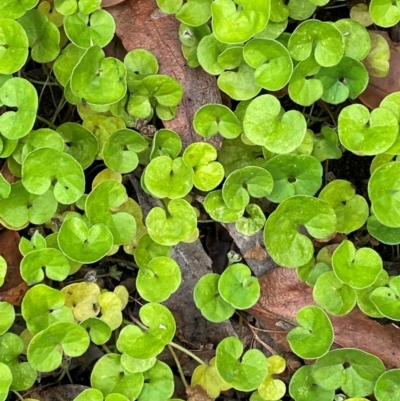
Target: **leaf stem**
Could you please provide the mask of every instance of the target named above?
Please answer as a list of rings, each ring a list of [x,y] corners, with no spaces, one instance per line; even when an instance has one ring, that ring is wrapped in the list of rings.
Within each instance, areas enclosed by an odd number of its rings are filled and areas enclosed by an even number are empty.
[[[103,344],[101,345],[104,350],[107,354],[111,354],[112,352],[106,344]]]
[[[35,117],[40,121],[44,123],[54,130],[58,129],[57,128],[57,126],[50,121],[46,119],[45,118],[38,115]]]
[[[24,400],[23,396],[20,394],[19,393],[19,392],[13,390],[12,392],[19,398],[17,399],[20,399],[22,401]]]
[[[175,352],[170,344],[169,343],[168,348],[172,356],[175,361],[177,367],[182,381],[186,389],[188,386],[188,384],[185,377],[183,372],[182,367],[178,358]]]
[[[171,341],[169,344],[171,346],[185,353],[193,359],[197,361],[198,363],[203,365],[207,365],[204,361],[197,356],[195,354],[183,347],[178,344]]]

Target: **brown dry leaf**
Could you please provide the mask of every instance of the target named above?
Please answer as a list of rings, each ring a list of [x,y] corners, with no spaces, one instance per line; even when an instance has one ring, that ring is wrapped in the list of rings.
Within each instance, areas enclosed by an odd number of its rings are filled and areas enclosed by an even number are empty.
[[[0,172],[7,181],[11,184],[16,182],[17,180],[18,182],[18,178],[13,175],[10,171],[7,163],[4,163],[0,171]]]
[[[272,331],[278,331],[280,327],[285,327],[284,323],[295,324],[297,311],[304,306],[315,304],[312,294],[312,288],[300,282],[295,269],[276,268],[260,278],[261,294],[259,301],[255,306],[248,310],[263,326]],[[400,368],[400,337],[396,328],[391,325],[383,325],[367,317],[356,307],[352,312],[345,316],[340,317],[330,316],[335,331],[335,344],[343,347],[358,348],[375,355],[382,359],[388,368]],[[290,349],[286,341],[286,334],[269,332],[277,340],[284,351]],[[384,344],[383,348],[377,344]]]
[[[127,51],[137,48],[144,48],[153,53],[159,62],[160,68],[159,73],[171,76],[180,81],[184,89],[184,96],[174,119],[169,121],[164,121],[164,126],[177,132],[180,136],[185,147],[194,142],[205,140],[195,132],[192,126],[192,122],[195,112],[203,105],[209,103],[221,103],[221,96],[214,76],[209,75],[200,68],[192,69],[188,67],[181,51],[181,45],[178,34],[179,22],[174,16],[165,14],[160,11],[155,0],[138,1],[130,0],[107,9],[113,16],[117,25],[116,32]],[[206,140],[219,149],[222,142],[222,138],[218,135]]]
[[[372,109],[378,107],[380,103],[386,95],[400,90],[400,85],[399,81],[400,75],[400,55],[399,51],[400,47],[399,43],[392,42],[387,32],[383,31],[373,31],[386,39],[389,44],[391,50],[390,53],[390,67],[388,76],[381,78],[370,76],[368,85],[365,91],[359,96],[359,100],[368,107]]]
[[[21,304],[23,296],[29,287],[28,287],[21,277],[19,269],[22,256],[19,250],[18,246],[20,239],[18,232],[9,230],[2,230],[0,233],[0,255],[7,261],[7,271],[4,283],[0,288],[0,301],[6,301],[13,305],[18,306]]]
[[[242,256],[245,258],[253,259],[261,261],[265,259],[268,255],[265,249],[260,246],[258,241],[257,241],[255,246],[252,248],[246,251],[246,253]]]
[[[114,6],[123,2],[127,0],[102,0],[101,5],[102,8],[106,8],[109,7]]]
[[[187,395],[189,396],[188,401],[213,401],[216,399],[214,398],[210,398],[207,394],[206,390],[200,385],[196,385],[194,386],[189,386],[186,390]]]

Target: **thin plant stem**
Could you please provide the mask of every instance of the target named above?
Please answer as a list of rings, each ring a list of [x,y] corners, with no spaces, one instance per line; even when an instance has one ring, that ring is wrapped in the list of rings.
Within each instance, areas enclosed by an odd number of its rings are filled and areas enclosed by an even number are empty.
[[[203,360],[190,351],[183,347],[178,344],[171,341],[169,344],[171,346],[185,353],[200,364],[205,365],[207,365]]]
[[[188,384],[185,377],[183,372],[182,367],[176,354],[171,345],[168,345],[168,348],[172,356],[175,361],[177,367],[182,381],[186,389],[188,386]]]
[[[109,261],[109,262],[125,264],[127,266],[137,269],[139,269],[139,265],[138,267],[134,262],[132,262],[122,259],[111,257],[106,257],[101,260],[103,261]]]
[[[19,400],[23,401],[24,399],[22,395],[18,392],[13,390],[12,392],[17,396]]]
[[[101,345],[104,350],[107,354],[111,354],[112,352],[106,344],[103,344]]]
[[[36,118],[40,121],[44,123],[54,130],[58,129],[57,128],[57,126],[55,124],[41,116],[37,115]]]
[[[32,83],[45,86],[45,85],[54,86],[60,86],[60,84],[56,82],[48,82],[36,80],[28,77],[25,78],[27,79]]]

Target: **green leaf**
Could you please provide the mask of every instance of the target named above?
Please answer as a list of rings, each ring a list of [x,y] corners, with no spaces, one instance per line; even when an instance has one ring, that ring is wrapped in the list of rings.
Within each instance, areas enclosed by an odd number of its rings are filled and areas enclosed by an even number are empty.
[[[322,22],[318,20],[307,20],[298,25],[289,40],[288,49],[294,60],[301,61],[306,59],[312,54],[314,54],[316,62],[323,67],[330,67],[338,64],[344,55],[345,47],[345,43],[342,35],[339,29],[334,25],[328,22]]]
[[[31,193],[37,195],[43,195],[54,183],[54,197],[61,203],[67,205],[77,201],[83,195],[84,191],[85,179],[81,165],[71,156],[60,151],[50,148],[39,148],[28,154],[23,163],[22,168],[22,182],[25,188]]]
[[[257,278],[251,275],[251,271],[245,264],[237,263],[227,267],[222,274],[218,282],[218,290],[221,295],[222,299],[237,309],[247,309],[252,307],[257,302],[260,295],[260,286]]]
[[[80,99],[84,99],[89,103],[97,105],[107,105],[118,101],[123,98],[127,90],[126,83],[126,69],[123,63],[117,59],[112,57],[105,57],[105,53],[100,47],[95,45],[90,47],[82,57],[73,70],[71,78],[71,88],[74,95]]]
[[[240,391],[251,391],[256,389],[261,383],[267,374],[267,361],[263,353],[256,349],[249,350],[243,353],[243,344],[237,337],[225,337],[218,345],[216,349],[216,366],[219,373],[223,380],[230,384],[236,389]]]
[[[375,396],[378,401],[391,401],[392,399],[400,397],[400,369],[393,369],[383,373],[378,379],[375,386],[374,393]]]
[[[109,229],[103,224],[96,224],[89,228],[85,221],[79,218],[73,217],[65,219],[60,228],[58,236],[58,243],[62,252],[69,258],[80,263],[93,263],[103,258],[112,249],[113,243],[113,236]]]
[[[150,369],[155,364],[157,360],[155,357],[147,359],[136,359],[131,357],[125,353],[124,352],[121,356],[121,363],[125,370],[131,373],[145,372],[146,371]]]
[[[328,159],[339,159],[342,154],[338,146],[338,136],[332,128],[326,126],[322,128],[320,133],[314,136],[314,147],[312,152],[312,156],[316,157],[320,162],[324,161]]]
[[[138,397],[138,401],[144,401],[163,400],[171,397],[174,391],[174,385],[173,374],[169,366],[163,362],[157,360],[154,366],[144,373],[144,378],[145,380],[142,391]]]
[[[326,401],[333,401],[334,399],[335,391],[326,389],[318,385],[313,378],[311,374],[312,366],[306,365],[299,368],[294,374],[290,382],[289,388],[289,392],[292,398],[293,397],[295,401],[307,401],[311,400]]]
[[[301,21],[310,18],[314,13],[317,7],[311,1],[305,0],[290,0],[288,4],[289,16],[292,19]]]
[[[222,192],[222,196],[226,205],[231,209],[236,210],[242,210],[250,203],[250,197],[259,198],[268,197],[272,190],[273,186],[273,180],[271,174],[266,170],[260,167],[253,166],[249,166],[233,172],[229,175],[223,185]]]
[[[389,64],[391,50],[388,42],[383,36],[376,32],[369,31],[368,32],[370,37],[371,43],[371,50],[367,57],[365,58],[363,62],[368,71],[371,76],[378,77],[382,78],[387,76],[389,72],[390,66],[390,62]]]
[[[8,366],[0,362],[0,399],[1,401],[5,401],[7,398],[9,392],[9,388],[13,380],[13,377],[11,372]]]
[[[370,4],[370,10],[369,8],[371,18],[373,22],[381,27],[387,28],[395,25],[399,22],[400,18],[400,10],[397,4],[397,2],[393,2],[388,0],[372,0]]]
[[[148,234],[144,234],[139,238],[137,246],[134,252],[134,256],[136,264],[141,268],[145,269],[149,265],[150,261],[158,257],[167,257],[171,254],[172,247],[168,246],[163,246],[152,240]]]
[[[3,286],[7,272],[7,263],[3,256],[0,256],[0,287]]]
[[[307,306],[302,308],[297,312],[296,319],[299,326],[293,329],[288,333],[287,338],[291,348],[300,358],[307,359],[312,359],[319,358],[328,352],[333,343],[334,335],[333,327],[326,313],[320,308],[316,306]]]
[[[214,220],[223,223],[231,223],[237,221],[243,214],[245,210],[234,210],[229,208],[225,203],[222,194],[222,190],[217,190],[209,193],[205,198],[204,203],[204,207],[206,211],[210,216]]]
[[[146,220],[146,227],[151,238],[160,245],[168,246],[172,246],[191,237],[197,226],[197,217],[195,212],[191,205],[186,201],[182,199],[174,199],[169,202],[167,206],[167,211],[159,207],[154,207],[148,214]]]
[[[6,138],[12,140],[20,139],[30,132],[35,122],[38,105],[38,98],[36,90],[32,84],[26,79],[16,77],[8,80],[0,87],[0,104],[13,108],[17,108],[17,111],[5,111],[0,117],[0,133]],[[0,20],[0,27],[1,25],[1,18]]]
[[[376,288],[370,295],[370,299],[375,306],[381,314],[393,320],[400,320],[400,276],[395,276],[390,278],[388,286]]]
[[[255,234],[263,228],[265,224],[266,219],[263,210],[256,204],[248,204],[245,209],[245,215],[238,218],[235,224],[236,230],[240,233],[247,236],[251,236]]]
[[[139,269],[136,281],[137,290],[142,298],[149,302],[162,302],[168,299],[172,293],[173,293],[179,288],[181,281],[181,272],[177,263],[169,257],[165,256],[159,256],[150,261],[145,268]]]
[[[14,0],[4,0],[0,6],[0,14],[5,18],[15,19],[21,17],[26,11],[31,9],[36,6],[39,0],[22,0],[17,2]]]
[[[313,291],[313,297],[316,303],[332,315],[341,316],[348,314],[354,307],[356,303],[356,293],[354,289],[338,279],[334,272],[329,271],[320,275],[316,282]]]
[[[97,361],[92,371],[90,381],[93,388],[101,391],[102,395],[106,397],[113,393],[118,393],[123,395],[130,400],[136,400],[143,387],[144,382],[143,373],[131,373],[126,371],[121,364],[121,355],[112,353],[110,354],[106,354]]]
[[[253,143],[264,147],[271,152],[281,154],[291,152],[299,146],[303,140],[307,130],[305,118],[299,111],[291,110],[287,112],[283,112],[279,101],[275,96],[269,95],[261,95],[252,101],[247,108],[244,118],[243,123],[244,132],[247,138]]]
[[[219,41],[212,32],[200,40],[197,50],[197,54],[198,60],[201,66],[208,74],[215,75],[220,75],[225,69],[220,65],[218,61],[218,57],[222,52],[228,48],[228,45]]]
[[[372,249],[368,248],[361,248],[357,250],[351,241],[344,240],[334,252],[332,258],[333,271],[340,280],[345,283],[356,289],[361,289],[366,288],[373,284],[377,279],[382,270],[383,264],[382,260],[378,253]]]
[[[104,10],[100,9],[95,11],[89,15],[85,15],[78,12],[66,16],[64,20],[64,25],[65,33],[72,43],[81,48],[88,48],[95,45],[101,47],[105,47],[113,38],[115,31],[115,21],[111,14]]]
[[[395,228],[391,227],[388,227],[384,225],[377,219],[375,215],[371,215],[367,221],[367,228],[368,232],[380,242],[384,244],[391,245],[395,245],[400,244],[400,227]]]
[[[8,302],[4,302],[0,301],[0,313],[2,317],[2,319],[0,323],[0,335],[2,335],[8,331],[13,324],[15,319],[15,314],[14,307],[10,304]]]
[[[193,121],[193,126],[196,132],[205,138],[209,138],[216,134],[220,133],[225,138],[232,139],[238,137],[242,132],[242,128],[241,124],[233,112],[226,106],[219,104],[207,104],[199,108],[196,112]]]
[[[122,245],[128,243],[134,236],[136,232],[136,223],[134,217],[128,213],[117,210],[127,201],[126,188],[119,182],[112,180],[105,180],[98,184],[87,197],[85,205],[85,210],[89,220],[92,225],[100,224],[104,224],[111,233],[113,237],[114,245]]]
[[[150,159],[156,158],[158,156],[169,156],[172,160],[178,157],[181,151],[182,147],[182,141],[177,133],[171,130],[165,129],[159,129],[154,135],[151,147]]]
[[[99,345],[106,343],[111,337],[112,332],[110,327],[105,322],[100,319],[95,317],[91,317],[81,322],[80,325],[87,330],[88,330],[89,334],[91,340],[94,344]]]
[[[158,156],[150,161],[144,173],[144,184],[148,191],[154,196],[158,198],[163,198],[178,199],[184,197],[189,193],[193,186],[192,175],[193,177],[193,169],[185,163],[183,158],[179,157],[173,160],[168,156]]]
[[[80,60],[85,53],[85,49],[80,48],[71,43],[69,43],[62,51],[55,61],[53,67],[54,74],[61,85],[65,87],[69,81],[71,77],[73,70]]]
[[[332,206],[335,211],[337,219],[337,226],[336,231],[338,232],[347,234],[361,228],[365,223],[369,214],[369,207],[367,201],[362,196],[355,194],[355,189],[349,181],[343,180],[334,180],[324,187],[321,191],[318,197],[328,202]]]
[[[177,13],[182,6],[183,2],[183,0],[157,0],[157,4],[161,11],[162,11],[167,14],[173,14]]]
[[[314,252],[314,247],[310,238],[300,233],[298,230],[300,226],[304,226],[312,237],[319,238],[324,238],[328,237],[335,232],[336,224],[336,217],[333,209],[327,202],[308,196],[297,195],[283,201],[277,208],[268,218],[264,230],[264,239],[268,253],[278,265],[286,267],[296,267],[304,265],[311,260]]]
[[[287,49],[280,43],[274,40],[257,39],[253,39],[246,43],[243,52],[244,60],[253,68],[255,68],[255,82],[264,89],[275,91],[282,89],[288,83],[293,71],[293,62]]]
[[[376,169],[369,180],[368,187],[368,193],[371,201],[374,214],[380,223],[388,227],[396,228],[400,227],[400,201],[397,194],[400,190],[400,162],[389,162]]]
[[[35,250],[25,255],[21,263],[20,269],[22,278],[26,281],[29,286],[41,282],[44,278],[44,274],[42,270],[43,266],[46,270],[46,276],[52,280],[61,281],[65,279],[70,274],[70,265],[68,260],[59,250],[51,248],[46,248],[39,250]]]
[[[264,29],[268,21],[270,12],[270,2],[266,2],[262,0],[249,0],[240,4],[239,9],[233,0],[215,0],[212,4],[212,28],[215,35],[218,40],[224,43],[235,44],[247,41],[253,36]]]
[[[175,17],[180,21],[190,26],[198,27],[199,26],[207,23],[211,16],[211,10],[212,0],[187,0],[176,14]]]
[[[8,18],[0,18],[0,38],[2,45],[0,49],[0,74],[13,74],[22,68],[28,57],[28,51],[29,41],[24,29],[18,22]]]
[[[274,181],[272,192],[267,197],[271,202],[279,203],[288,198],[294,195],[308,195],[313,196],[320,188],[322,184],[322,178],[323,170],[320,162],[315,157],[307,155],[284,154],[273,157],[264,164],[264,168],[271,174]]]
[[[373,392],[376,381],[385,370],[385,366],[378,357],[357,349],[349,349],[344,348],[331,351],[317,360],[315,364],[311,367],[311,374],[317,384],[328,390],[334,390],[340,388],[344,393],[350,397],[361,397],[369,395]]]
[[[33,368],[40,372],[50,372],[60,366],[62,362],[63,353],[70,357],[76,357],[80,356],[88,349],[90,342],[89,335],[83,327],[71,322],[56,322],[34,336],[29,344],[27,354],[28,360]]]
[[[148,303],[141,307],[139,314],[142,322],[149,327],[149,331],[142,331],[138,326],[132,325],[125,326],[121,331],[117,341],[117,347],[120,352],[124,352],[133,358],[142,359],[148,359],[157,356],[172,339],[175,335],[176,325],[172,313],[163,305],[156,303]]]
[[[343,146],[347,149],[358,155],[374,155],[385,152],[395,143],[398,134],[399,128],[396,116],[390,111],[384,108],[376,108],[370,113],[366,106],[358,104],[347,106],[340,112],[338,120],[338,126],[339,138]]]
[[[195,303],[197,308],[200,309],[201,314],[208,320],[215,323],[219,323],[227,320],[233,315],[235,308],[223,299],[218,289],[218,283],[220,278],[220,274],[211,273],[203,275],[196,284],[193,294]]]

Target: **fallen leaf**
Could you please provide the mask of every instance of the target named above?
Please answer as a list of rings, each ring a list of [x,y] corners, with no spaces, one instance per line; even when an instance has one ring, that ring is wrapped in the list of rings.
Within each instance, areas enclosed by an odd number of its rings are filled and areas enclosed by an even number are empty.
[[[114,6],[123,2],[127,0],[102,0],[101,5],[102,8],[106,8],[109,7]]]
[[[195,112],[203,105],[209,103],[221,103],[221,95],[216,83],[216,78],[208,74],[200,68],[193,69],[188,67],[181,51],[181,45],[178,34],[179,22],[174,16],[165,14],[160,11],[155,0],[148,0],[144,1],[128,1],[112,7],[108,10],[114,17],[116,24],[116,33],[120,38],[127,51],[137,48],[145,48],[154,54],[160,65],[159,73],[171,76],[178,80],[184,88],[184,96],[178,108],[176,117],[169,121],[163,121],[165,127],[175,131],[179,134],[185,147],[194,142],[206,140],[194,131],[192,123]],[[217,135],[207,140],[219,150],[223,138]]]
[[[187,395],[189,396],[188,401],[212,401],[216,399],[214,398],[210,398],[207,394],[206,390],[200,385],[196,385],[194,386],[189,386],[186,390]]]
[[[270,335],[277,340],[283,350],[289,352],[290,348],[286,340],[286,333],[272,333],[281,327],[286,328],[285,324],[279,324],[280,322],[287,323],[291,326],[296,324],[296,314],[299,309],[308,305],[315,305],[312,294],[312,288],[299,281],[295,269],[277,268],[260,277],[261,294],[258,303],[248,310],[264,327],[271,331]],[[356,307],[347,315],[341,317],[329,316],[334,328],[336,345],[348,348],[357,348],[378,356],[388,368],[400,368],[400,339],[397,328],[391,325],[383,325],[369,318]]]
[[[265,249],[260,246],[258,241],[257,241],[255,246],[246,251],[246,252],[243,256],[244,258],[255,259],[259,261],[265,260],[268,255]]]

